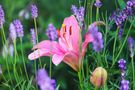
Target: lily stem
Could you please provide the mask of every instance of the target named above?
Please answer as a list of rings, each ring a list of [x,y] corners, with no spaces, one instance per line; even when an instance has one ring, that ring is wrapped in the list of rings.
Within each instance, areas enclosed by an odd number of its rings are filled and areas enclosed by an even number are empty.
[[[83,90],[82,80],[81,75],[81,71],[80,72],[79,70],[78,75],[79,80],[80,90]]]

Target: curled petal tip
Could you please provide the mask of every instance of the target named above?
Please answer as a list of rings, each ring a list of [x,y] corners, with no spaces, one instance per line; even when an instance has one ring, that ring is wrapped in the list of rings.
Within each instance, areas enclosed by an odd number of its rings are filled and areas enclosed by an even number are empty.
[[[28,59],[31,60],[34,60],[32,59],[31,59],[31,55],[28,55]]]

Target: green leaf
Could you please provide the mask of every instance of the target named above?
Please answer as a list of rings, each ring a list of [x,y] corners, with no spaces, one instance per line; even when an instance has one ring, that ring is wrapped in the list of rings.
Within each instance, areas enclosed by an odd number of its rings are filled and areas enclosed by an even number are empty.
[[[120,8],[124,8],[126,5],[124,1],[125,0],[118,0],[118,5],[119,3]]]
[[[56,89],[57,90],[59,90],[60,84],[59,84]]]

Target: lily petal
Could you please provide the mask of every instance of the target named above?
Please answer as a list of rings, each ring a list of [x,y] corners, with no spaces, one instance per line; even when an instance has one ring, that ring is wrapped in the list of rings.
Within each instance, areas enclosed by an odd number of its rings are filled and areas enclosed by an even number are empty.
[[[50,51],[49,51],[46,49],[38,49],[36,50],[30,54],[29,54],[28,58],[29,60],[33,60],[43,56],[49,56],[50,55]]]
[[[85,40],[82,45],[82,56],[86,55],[85,54],[86,49],[88,45],[88,43],[92,42],[93,40],[93,38],[91,34],[89,33],[88,32],[85,36]]]
[[[47,48],[51,48],[49,47],[53,45],[57,46],[58,45],[56,41],[45,40],[43,41],[42,41],[36,45],[31,49],[35,50],[34,49]]]
[[[63,23],[66,27],[66,33],[64,37],[63,36],[63,32],[64,34],[63,29],[63,27],[60,32],[62,38],[66,39],[67,42],[70,47],[72,44],[73,49],[77,51],[78,53],[79,48],[78,41],[79,43],[79,38],[80,28],[76,19],[75,16],[72,15],[72,16],[65,18]]]
[[[59,44],[57,42],[53,41],[52,41],[47,40],[43,41],[33,47],[33,48],[35,51],[31,53],[28,57],[30,60],[33,60],[43,56],[49,56],[55,54],[63,54],[64,53],[61,49]],[[38,50],[35,50],[36,49]]]
[[[76,71],[80,70],[79,69],[79,63],[78,59],[79,59],[77,55],[73,52],[70,52],[66,53],[63,61],[65,61],[63,62],[67,64],[74,69]]]
[[[54,54],[52,58],[52,60],[53,64],[57,65],[60,64],[64,57],[64,55],[62,55]]]

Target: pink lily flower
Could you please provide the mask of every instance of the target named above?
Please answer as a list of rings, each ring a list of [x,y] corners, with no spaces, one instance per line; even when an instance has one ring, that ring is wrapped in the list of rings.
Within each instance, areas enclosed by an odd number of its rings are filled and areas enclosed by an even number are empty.
[[[92,35],[87,33],[85,36],[85,41],[80,45],[82,45],[81,48],[82,50],[80,51],[79,43],[80,33],[81,33],[80,28],[76,19],[72,14],[72,16],[65,18],[61,28],[58,40],[58,42],[56,41],[52,41],[46,40],[41,42],[33,47],[33,51],[34,49],[35,51],[31,53],[28,57],[30,60],[33,60],[43,56],[52,56],[52,62],[56,65],[60,64],[62,61],[67,64],[71,67],[76,71],[80,70],[79,69],[79,62],[80,54],[82,58],[85,54],[85,50],[87,47],[88,43],[93,41],[93,39]]]

